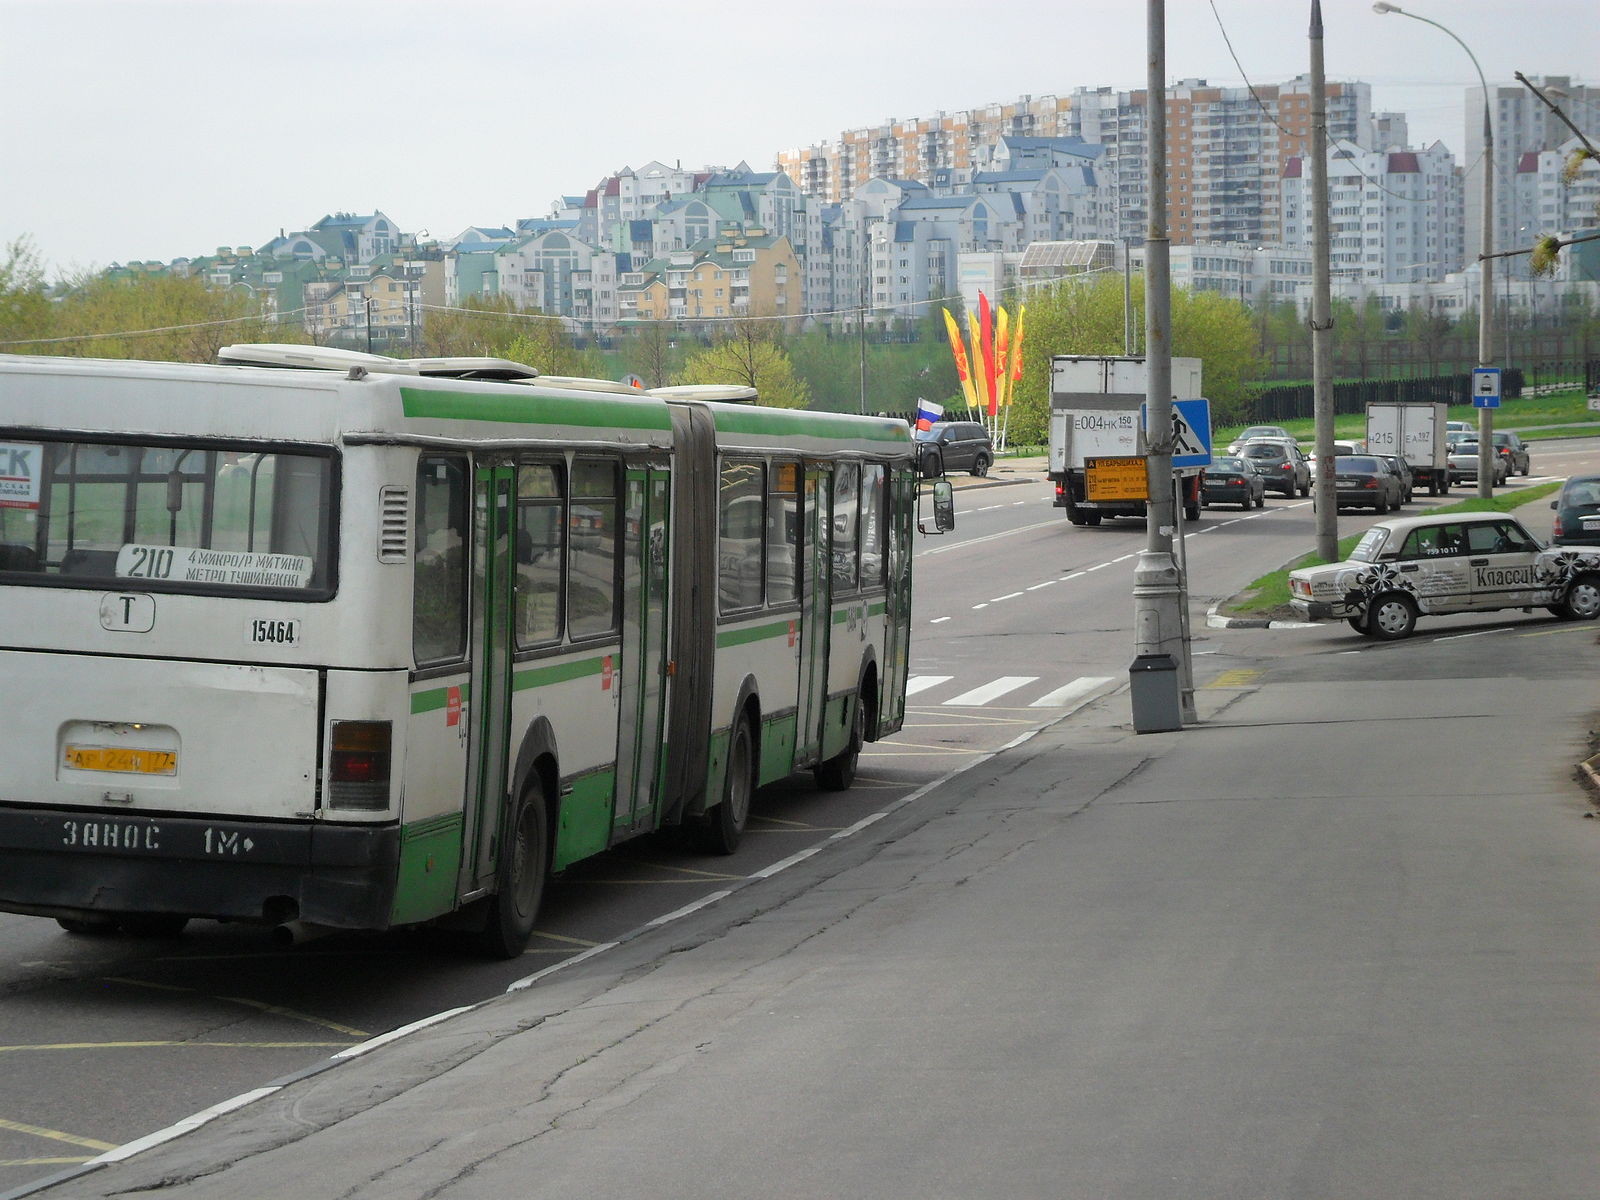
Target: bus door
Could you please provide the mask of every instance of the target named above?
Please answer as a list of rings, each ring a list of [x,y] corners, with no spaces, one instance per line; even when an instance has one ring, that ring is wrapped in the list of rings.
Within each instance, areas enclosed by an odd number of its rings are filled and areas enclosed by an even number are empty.
[[[825,721],[831,624],[832,470],[829,464],[806,461],[804,471],[802,527],[804,559],[801,572],[801,637],[796,746],[797,762],[816,761],[822,750],[822,726]]]
[[[626,470],[622,530],[624,559],[622,640],[620,653],[619,718],[613,837],[655,827],[665,778],[666,754],[666,716],[669,692],[667,674],[668,565],[670,472],[662,465],[630,464]]]
[[[461,900],[469,899],[493,883],[506,794],[512,658],[511,599],[515,568],[511,553],[514,542],[516,471],[510,458],[479,460],[476,474],[473,514],[473,599],[468,779],[463,832],[463,859],[459,890]]]
[[[911,600],[911,515],[914,510],[916,482],[911,470],[898,466],[890,466],[887,484],[888,509],[884,517],[888,543],[887,605],[880,724],[886,728],[897,728],[903,723],[905,694],[909,662],[908,648]]]

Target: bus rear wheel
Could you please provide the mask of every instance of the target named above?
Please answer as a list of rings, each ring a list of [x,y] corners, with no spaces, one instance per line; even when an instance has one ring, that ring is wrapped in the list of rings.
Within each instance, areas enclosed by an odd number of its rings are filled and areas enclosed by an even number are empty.
[[[740,715],[730,737],[722,800],[707,813],[700,840],[704,849],[710,853],[729,855],[736,851],[748,821],[751,800],[754,790],[754,743],[748,716]]]
[[[532,935],[548,872],[548,829],[543,782],[535,771],[523,792],[500,867],[497,893],[488,900],[485,925],[475,938],[477,949],[488,958],[511,959],[521,956]]]

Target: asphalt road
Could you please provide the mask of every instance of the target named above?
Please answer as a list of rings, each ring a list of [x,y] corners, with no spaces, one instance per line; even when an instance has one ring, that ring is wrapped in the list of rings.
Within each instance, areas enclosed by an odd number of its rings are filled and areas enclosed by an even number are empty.
[[[272,1080],[315,1066],[385,1030],[492,996],[539,970],[618,941],[617,955],[648,938],[649,922],[723,892],[754,893],[764,872],[894,806],[926,784],[960,768],[991,769],[985,756],[1123,686],[1131,655],[1130,560],[1145,543],[1142,524],[1118,521],[1093,530],[1068,528],[1042,483],[961,487],[958,530],[918,546],[912,710],[904,733],[867,751],[856,790],[830,797],[800,779],[758,796],[752,835],[733,859],[706,859],[650,838],[569,872],[553,890],[536,943],[522,963],[494,966],[470,960],[436,937],[332,939],[287,951],[271,947],[259,932],[202,924],[177,942],[84,942],[40,921],[0,917],[0,979],[6,1017],[0,1081],[0,1188],[20,1186]],[[1421,637],[1397,646],[1368,644],[1341,625],[1302,631],[1210,630],[1204,610],[1263,572],[1304,551],[1312,539],[1310,502],[1272,499],[1259,514],[1208,513],[1187,541],[1197,680],[1215,711],[1268,687],[1336,686],[1359,698],[1401,679],[1421,681],[1419,719],[1431,697],[1448,708],[1470,695],[1477,721],[1519,718],[1521,693],[1506,681],[1592,678],[1593,663],[1571,648],[1590,631],[1536,616],[1454,618],[1426,623]],[[1575,470],[1594,453],[1581,447],[1539,447],[1535,469]],[[1067,720],[1126,724],[1126,695],[1114,695]],[[1313,755],[1287,777],[1315,791],[1323,765]],[[1463,763],[1433,764],[1442,789],[1461,775]],[[1349,516],[1340,531],[1352,531],[1372,518]],[[946,787],[946,803],[959,803],[966,789]],[[806,879],[799,868],[778,878]]]

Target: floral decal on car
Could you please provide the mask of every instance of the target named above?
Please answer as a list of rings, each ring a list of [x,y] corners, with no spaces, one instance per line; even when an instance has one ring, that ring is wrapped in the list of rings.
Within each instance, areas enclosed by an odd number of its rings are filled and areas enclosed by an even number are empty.
[[[1423,606],[1410,579],[1401,576],[1392,564],[1384,562],[1349,569],[1339,573],[1335,580],[1335,586],[1345,605],[1359,613],[1364,613],[1367,607],[1378,595],[1393,591],[1407,592]]]
[[[1549,587],[1558,592],[1563,591],[1581,573],[1600,568],[1600,555],[1583,553],[1573,550],[1559,550],[1542,553],[1533,565],[1534,578],[1543,586]]]

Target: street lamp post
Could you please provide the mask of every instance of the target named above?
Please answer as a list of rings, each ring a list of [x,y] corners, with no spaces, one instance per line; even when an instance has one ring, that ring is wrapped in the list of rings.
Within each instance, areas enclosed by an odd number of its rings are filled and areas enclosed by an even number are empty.
[[[1407,11],[1385,0],[1380,0],[1372,6],[1376,13],[1397,13],[1436,27],[1448,35],[1466,52],[1478,75],[1483,92],[1483,173],[1480,254],[1480,287],[1478,361],[1481,367],[1491,366],[1494,358],[1493,341],[1493,135],[1491,101],[1486,79],[1474,53],[1455,33],[1440,23]],[[1477,492],[1480,498],[1490,498],[1493,488],[1493,408],[1483,407],[1478,411],[1479,443]]]

